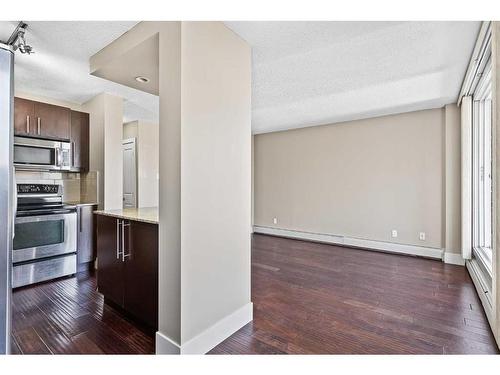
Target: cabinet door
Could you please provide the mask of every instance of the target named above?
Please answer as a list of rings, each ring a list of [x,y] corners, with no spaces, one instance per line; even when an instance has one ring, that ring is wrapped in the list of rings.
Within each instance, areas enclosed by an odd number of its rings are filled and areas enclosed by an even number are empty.
[[[78,259],[78,264],[83,264],[95,261],[94,242],[94,217],[93,213],[95,206],[88,205],[84,206],[78,206],[78,247],[77,251]]]
[[[72,168],[81,171],[88,171],[89,163],[89,114],[75,111],[71,111],[70,138],[72,150]]]
[[[124,304],[125,309],[148,326],[157,330],[158,326],[158,225],[149,224],[140,222],[132,221],[125,231],[126,240],[124,269],[125,281]]]
[[[117,251],[121,248],[119,232],[122,230],[118,228],[119,219],[114,218],[101,215],[96,215],[97,225],[97,248],[98,266],[97,279],[99,292],[103,294],[106,298],[123,307],[123,292],[124,288],[123,279],[123,264],[121,256],[117,256]]]
[[[24,136],[34,134],[34,125],[36,121],[34,117],[34,102],[29,100],[15,97],[14,100],[14,129],[15,135],[19,135]]]
[[[36,120],[34,124],[34,135],[43,138],[56,139],[69,140],[70,136],[70,117],[71,112],[69,108],[62,107],[39,102],[35,102],[34,109]]]

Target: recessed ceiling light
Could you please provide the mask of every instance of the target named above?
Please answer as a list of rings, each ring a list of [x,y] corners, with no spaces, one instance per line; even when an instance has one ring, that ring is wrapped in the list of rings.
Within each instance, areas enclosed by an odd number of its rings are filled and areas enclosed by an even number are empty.
[[[135,77],[135,79],[137,82],[143,83],[146,83],[150,81],[150,79],[146,77],[142,76],[139,76]]]

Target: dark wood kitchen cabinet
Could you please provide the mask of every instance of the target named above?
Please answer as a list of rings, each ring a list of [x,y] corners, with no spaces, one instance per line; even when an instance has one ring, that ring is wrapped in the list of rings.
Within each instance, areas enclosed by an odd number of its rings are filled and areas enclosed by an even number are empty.
[[[124,283],[125,287],[124,300],[124,308],[133,315],[138,317],[150,326],[157,329],[158,306],[158,225],[145,223],[136,221],[130,221],[129,240],[130,247],[126,246],[125,251],[126,256],[124,266]]]
[[[71,112],[69,108],[49,104],[16,97],[14,100],[14,125],[15,135],[58,140],[70,140],[70,128]]]
[[[77,205],[77,224],[78,228],[77,237],[77,250],[78,270],[81,271],[93,268],[93,264],[96,256],[95,247],[95,225],[93,212],[96,208],[96,205]]]
[[[98,289],[104,296],[106,301],[110,301],[124,309],[128,313],[153,330],[157,330],[158,324],[158,225],[135,221],[116,218],[97,214],[97,227]]]
[[[97,277],[98,281],[98,291],[103,294],[105,298],[120,306],[123,306],[124,283],[123,272],[123,263],[119,251],[120,232],[119,225],[119,219],[114,218],[101,215],[96,215],[97,223],[96,229],[97,245],[98,273]]]
[[[89,114],[87,113],[75,111],[71,111],[70,134],[70,139],[72,150],[72,169],[76,171],[87,172],[89,169]]]
[[[15,135],[26,136],[34,134],[34,130],[33,126],[34,122],[34,102],[30,100],[15,97],[14,100],[14,129]]]
[[[41,138],[66,140],[70,140],[70,130],[71,112],[69,108],[62,107],[45,103],[35,102],[34,108],[36,121],[35,128],[36,133],[35,135]]]
[[[67,141],[70,141],[72,150],[71,165],[71,170],[75,172],[88,172],[89,168],[90,116],[88,113],[73,111],[68,108],[30,100],[22,98],[14,97],[14,127],[16,136],[26,136],[38,138]]]

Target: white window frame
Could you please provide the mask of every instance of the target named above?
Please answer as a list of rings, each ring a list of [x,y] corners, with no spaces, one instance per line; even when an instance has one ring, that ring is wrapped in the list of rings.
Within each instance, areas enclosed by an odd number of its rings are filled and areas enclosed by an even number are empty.
[[[492,270],[492,161],[492,141],[493,137],[491,125],[492,119],[492,97],[491,90],[492,86],[491,57],[489,57],[484,65],[481,75],[473,92],[472,121],[472,194],[472,246],[473,254],[480,262],[491,278]]]

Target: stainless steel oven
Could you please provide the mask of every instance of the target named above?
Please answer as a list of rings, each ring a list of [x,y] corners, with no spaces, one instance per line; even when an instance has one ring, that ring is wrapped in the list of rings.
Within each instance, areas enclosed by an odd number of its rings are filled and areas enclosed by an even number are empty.
[[[13,156],[14,165],[17,169],[46,170],[71,170],[72,150],[71,143],[63,141],[56,141],[24,137],[14,137],[14,158]]]
[[[76,206],[62,204],[62,186],[46,184],[17,184],[18,208],[14,228],[14,235],[12,255],[13,269],[12,283],[14,288],[67,275],[76,273],[77,229],[77,219]]]
[[[15,218],[15,237],[13,243],[13,250],[12,259],[14,263],[23,262],[43,258],[76,252],[77,230],[77,217],[76,211],[69,209],[55,210],[44,215],[40,215],[19,217]]]

